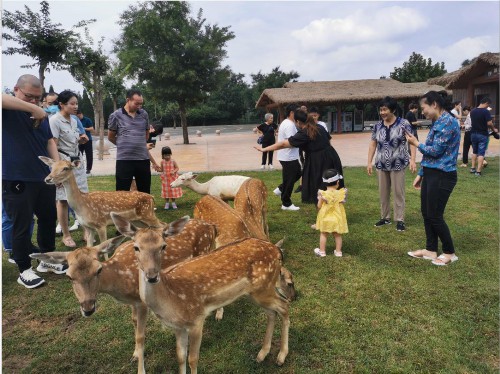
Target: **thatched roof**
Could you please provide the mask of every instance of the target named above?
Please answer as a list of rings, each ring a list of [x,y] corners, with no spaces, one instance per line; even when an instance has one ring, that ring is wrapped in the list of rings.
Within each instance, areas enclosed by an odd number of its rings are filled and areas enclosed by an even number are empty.
[[[291,103],[296,103],[312,105],[333,105],[339,103],[358,103],[378,101],[382,99],[386,96],[390,96],[398,100],[403,99],[417,99],[430,90],[443,90],[444,87],[437,85],[430,85],[426,82],[414,83],[404,83],[391,79],[367,79],[365,80],[329,81],[311,82],[290,82],[285,84],[283,88],[273,88],[264,90],[256,104],[256,107],[275,107],[279,105],[287,105]]]
[[[485,71],[493,67],[499,67],[499,63],[500,57],[499,53],[486,52],[473,59],[470,64],[456,71],[442,75],[444,76],[429,79],[426,83],[433,84],[442,85],[449,89],[466,88],[471,79],[480,75]]]

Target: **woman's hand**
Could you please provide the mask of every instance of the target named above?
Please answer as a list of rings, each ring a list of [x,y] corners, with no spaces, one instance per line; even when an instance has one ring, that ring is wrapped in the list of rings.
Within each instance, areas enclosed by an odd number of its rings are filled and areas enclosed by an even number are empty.
[[[252,147],[260,152],[263,152],[263,148],[261,148],[257,146],[254,146]]]
[[[415,173],[417,169],[416,164],[416,162],[412,160],[410,160],[410,171],[413,173]]]
[[[414,135],[407,132],[405,132],[405,136],[407,140],[407,142],[411,145],[418,147],[419,142],[417,138]]]
[[[413,182],[413,187],[418,190],[422,189],[421,188],[421,185],[423,177],[419,175],[417,175]]]
[[[80,144],[84,144],[88,142],[89,140],[89,139],[86,134],[81,134],[79,138],[79,139],[78,143]]]
[[[372,174],[372,167],[373,167],[372,163],[369,163],[367,166],[367,173],[370,177]]]

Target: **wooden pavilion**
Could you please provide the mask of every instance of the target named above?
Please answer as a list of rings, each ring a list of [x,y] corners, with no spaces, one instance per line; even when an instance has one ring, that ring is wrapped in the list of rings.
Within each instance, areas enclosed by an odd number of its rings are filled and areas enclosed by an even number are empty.
[[[280,121],[284,118],[285,108],[288,104],[295,103],[308,106],[332,106],[336,107],[336,113],[329,113],[328,122],[329,127],[339,133],[343,131],[363,131],[363,108],[365,104],[378,102],[386,96],[390,96],[399,101],[403,101],[405,110],[411,101],[417,101],[422,95],[431,90],[444,90],[443,86],[426,82],[414,83],[404,83],[391,79],[366,79],[364,80],[330,81],[310,82],[290,82],[285,84],[283,88],[277,88],[265,89],[256,103],[256,108],[261,107],[269,111],[278,109],[280,116]],[[335,128],[335,124],[342,124],[344,116],[342,110],[344,106],[354,104],[358,110],[352,114],[353,124],[351,128],[340,125]]]

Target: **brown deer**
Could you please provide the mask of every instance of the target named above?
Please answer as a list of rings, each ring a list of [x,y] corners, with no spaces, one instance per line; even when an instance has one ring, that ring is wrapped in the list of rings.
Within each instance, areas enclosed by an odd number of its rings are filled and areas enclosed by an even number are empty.
[[[241,214],[244,218],[247,225],[254,234],[253,237],[261,238],[265,237],[269,238],[269,233],[267,219],[267,190],[266,186],[262,180],[255,178],[250,178],[243,183],[237,193],[234,200],[234,209]]]
[[[144,361],[144,342],[148,308],[142,301],[139,294],[139,276],[137,259],[134,252],[134,243],[130,241],[123,244],[115,249],[125,237],[121,236],[106,241],[95,247],[82,247],[70,252],[52,252],[40,254],[32,254],[31,257],[54,264],[66,262],[68,266],[67,276],[71,279],[74,293],[80,303],[80,309],[83,316],[87,317],[93,314],[96,308],[97,293],[107,293],[120,302],[131,306],[135,332],[135,349],[133,355],[133,359],[138,361],[138,374],[145,374]],[[168,253],[164,252],[162,266],[167,267],[182,261],[208,252],[212,249],[216,233],[215,226],[195,219],[186,223],[184,230],[177,235],[166,237],[165,242],[169,249]],[[99,255],[114,252],[112,259],[103,262],[99,262]],[[169,225],[154,230],[161,235],[168,235]],[[173,226],[185,223],[183,219],[170,224]]]
[[[69,206],[74,210],[77,218],[80,223],[88,232],[87,239],[87,246],[92,246],[94,241],[95,232],[97,232],[101,243],[107,239],[107,234],[106,227],[113,224],[110,214],[111,211],[118,212],[129,219],[142,221],[151,226],[160,226],[160,222],[156,217],[154,213],[154,200],[152,196],[148,194],[140,192],[120,191],[98,191],[87,193],[81,192],[78,187],[72,170],[79,165],[80,161],[76,161],[70,162],[65,160],[55,161],[47,157],[39,156],[40,159],[51,168],[51,172],[45,179],[45,183],[50,184],[63,185],[65,189]]]
[[[245,238],[255,238],[269,241],[269,237],[264,231],[261,224],[249,224],[248,216],[244,216],[217,197],[208,195],[200,199],[195,205],[193,216],[216,225],[218,234],[215,241],[217,248]],[[281,267],[279,282],[276,286],[280,293],[281,292],[291,301],[295,300],[296,294],[292,273],[284,267]],[[247,199],[248,193],[241,194],[238,192],[237,196],[243,211],[250,205],[253,207],[248,209],[250,215],[251,213],[250,209],[254,209],[257,204],[247,204]],[[276,244],[281,249],[282,241]],[[244,199],[245,205],[240,201]],[[234,203],[237,203],[236,198]]]
[[[163,323],[173,329],[176,336],[176,350],[180,374],[186,374],[186,358],[189,344],[188,362],[192,373],[196,374],[204,322],[207,316],[214,310],[229,304],[244,295],[248,295],[265,310],[268,318],[263,346],[257,356],[257,362],[262,362],[270,351],[276,316],[278,313],[282,320],[281,343],[277,361],[278,365],[282,365],[288,353],[289,310],[289,302],[275,290],[275,285],[278,280],[281,266],[281,251],[272,243],[257,239],[249,238],[224,246],[213,252],[178,264],[166,269],[161,264],[160,258],[163,251],[169,252],[168,245],[159,234],[151,230],[137,228],[127,220],[112,212],[112,217],[119,231],[133,240],[139,265],[139,290],[141,298]],[[171,234],[182,228],[178,225],[169,230]]]

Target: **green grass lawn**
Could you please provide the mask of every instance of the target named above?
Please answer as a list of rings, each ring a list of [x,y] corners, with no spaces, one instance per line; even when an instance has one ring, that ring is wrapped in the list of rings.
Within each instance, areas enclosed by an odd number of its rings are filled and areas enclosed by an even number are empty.
[[[294,203],[302,208],[297,212],[282,212],[280,200],[271,193],[281,179],[281,172],[243,172],[239,174],[260,178],[266,183],[269,193],[269,227],[273,243],[285,236],[285,264],[294,274],[299,299],[290,306],[290,335],[289,354],[282,368],[275,366],[280,330],[277,324],[270,356],[260,365],[255,360],[264,335],[266,318],[263,312],[245,297],[225,308],[224,320],[216,322],[212,316],[207,318],[200,354],[199,371],[205,373],[407,373],[415,372],[442,373],[497,373],[499,368],[499,158],[491,159],[483,177],[478,179],[470,175],[467,169],[459,168],[459,181],[449,201],[445,216],[452,233],[459,261],[447,267],[432,266],[430,262],[410,258],[405,252],[424,247],[425,239],[418,192],[410,186],[414,176],[407,172],[406,232],[396,232],[394,224],[379,229],[372,226],[380,218],[376,176],[368,177],[363,168],[345,168],[345,178],[349,193],[346,209],[350,232],[343,237],[343,258],[333,257],[333,240],[329,239],[326,258],[316,258],[311,251],[318,246],[319,234],[310,228],[316,217],[316,207],[301,204],[299,194],[293,194]],[[135,373],[137,364],[129,362],[135,345],[130,309],[106,295],[99,296],[96,314],[83,319],[69,281],[63,276],[43,275],[47,282],[41,289],[28,290],[16,284],[17,268],[8,262],[4,253],[2,265],[3,373]],[[171,331],[162,327],[154,316],[149,317],[146,338],[146,369],[148,373],[176,373],[175,338]],[[164,211],[159,177],[154,177],[152,189],[160,220],[171,221],[191,212],[200,195],[185,189],[177,211]],[[114,190],[114,177],[93,177],[89,179],[90,190]],[[200,175],[200,181],[206,181],[215,174]],[[80,230],[74,238],[82,245]],[[116,229],[109,226],[108,232],[111,237]],[[64,250],[58,237],[58,250]]]

